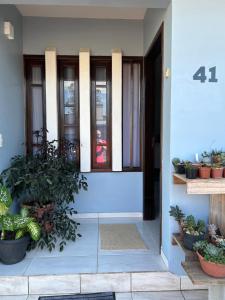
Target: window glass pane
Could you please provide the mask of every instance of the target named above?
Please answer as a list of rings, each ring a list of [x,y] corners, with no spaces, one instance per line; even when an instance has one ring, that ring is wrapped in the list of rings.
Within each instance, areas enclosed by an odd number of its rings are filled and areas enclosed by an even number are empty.
[[[106,85],[106,68],[102,67],[97,67],[96,70],[96,85]]]
[[[99,164],[105,164],[107,161],[107,153],[108,149],[107,148],[107,140],[108,142],[107,129],[108,126],[107,121],[107,98],[106,94],[107,90],[106,87],[96,87],[96,163]]]
[[[65,127],[64,134],[65,139],[67,139],[69,141],[74,143],[76,140],[76,135],[75,131],[76,133],[75,127],[71,126],[67,126],[69,127]]]
[[[32,84],[42,84],[42,80],[41,67],[39,66],[32,66]]]
[[[65,125],[75,125],[75,121],[76,117],[75,112],[75,107],[65,107],[64,110],[64,121]]]
[[[32,131],[39,131],[42,127],[43,129],[43,108],[42,91],[42,87],[32,87]],[[33,142],[35,143],[37,142],[35,137],[33,137]]]
[[[64,68],[64,80],[69,81],[73,81],[75,77],[75,71],[73,67],[68,67],[68,66]]]
[[[75,103],[75,90],[74,81],[64,81],[64,105],[74,105]]]

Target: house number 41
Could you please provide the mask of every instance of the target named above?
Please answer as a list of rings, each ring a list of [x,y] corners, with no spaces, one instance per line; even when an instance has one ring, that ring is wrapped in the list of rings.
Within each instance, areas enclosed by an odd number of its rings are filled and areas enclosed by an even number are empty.
[[[205,66],[201,66],[193,76],[193,80],[199,80],[201,83],[205,83],[207,79],[206,72],[206,68]],[[209,68],[209,73],[210,71],[211,75],[208,81],[209,82],[214,83],[218,82],[218,79],[216,77],[216,67],[211,67],[213,68]]]

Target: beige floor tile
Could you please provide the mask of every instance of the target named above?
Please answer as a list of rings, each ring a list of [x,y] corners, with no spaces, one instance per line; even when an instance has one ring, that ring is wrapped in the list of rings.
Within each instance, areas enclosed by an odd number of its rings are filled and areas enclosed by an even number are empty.
[[[208,298],[208,291],[203,291],[205,290],[196,291],[196,290],[194,291],[182,291],[183,297],[184,295],[185,300],[207,300]]]
[[[116,300],[132,300],[132,296],[131,293],[116,293]]]
[[[183,296],[182,296],[181,292],[175,291],[168,291],[164,292],[136,292],[132,293],[132,296],[133,300],[184,300]]]

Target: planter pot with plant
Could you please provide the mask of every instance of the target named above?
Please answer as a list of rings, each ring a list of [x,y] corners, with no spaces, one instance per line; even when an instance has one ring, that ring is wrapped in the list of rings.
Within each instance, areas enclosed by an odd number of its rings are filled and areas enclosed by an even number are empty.
[[[203,164],[199,169],[199,177],[202,179],[209,179],[211,175],[211,166],[209,165]]]
[[[30,237],[35,241],[39,241],[41,228],[40,227],[34,218],[28,217],[28,209],[21,209],[20,214],[10,214],[9,210],[12,203],[12,199],[9,192],[5,186],[1,185],[0,188],[0,225],[1,229],[0,248],[0,259],[2,263],[7,264],[14,264],[20,262],[25,257],[27,248],[30,241]]]
[[[185,166],[185,171],[187,180],[188,179],[196,179],[198,177],[198,173],[199,169],[198,167],[193,165],[194,164],[188,163]]]
[[[2,180],[11,192],[13,197],[20,199],[22,207],[25,205],[29,210],[31,216],[35,217],[41,228],[41,237],[39,241],[31,244],[32,248],[37,246],[41,248],[47,247],[51,252],[57,244],[61,252],[68,241],[75,241],[77,236],[81,236],[77,232],[77,228],[79,224],[72,217],[76,212],[72,205],[75,201],[75,195],[82,189],[87,191],[87,181],[85,177],[79,173],[76,157],[78,151],[77,146],[69,141],[64,140],[48,142],[45,138],[47,132],[34,132],[35,136],[39,145],[37,150],[33,155],[19,156],[12,159],[11,166],[1,174]]]
[[[210,153],[206,151],[205,151],[201,154],[202,160],[201,159],[202,163],[208,165],[206,164],[211,164],[212,158],[211,153]]]
[[[215,179],[219,179],[223,177],[223,167],[219,164],[213,164],[212,166],[211,173],[211,177]]]
[[[208,275],[217,278],[221,278],[225,277],[225,252],[224,247],[217,246],[207,241],[199,241],[194,244],[194,249],[197,253],[202,270]]]
[[[205,236],[205,222],[202,220],[198,220],[198,222],[196,222],[194,216],[190,215],[184,219],[183,232],[184,230],[184,240],[183,238],[184,245],[187,249],[192,250],[193,250],[193,246],[195,242],[202,240],[204,240]]]
[[[185,174],[185,163],[178,158],[174,158],[172,161],[172,163],[174,167],[175,173],[180,174]]]

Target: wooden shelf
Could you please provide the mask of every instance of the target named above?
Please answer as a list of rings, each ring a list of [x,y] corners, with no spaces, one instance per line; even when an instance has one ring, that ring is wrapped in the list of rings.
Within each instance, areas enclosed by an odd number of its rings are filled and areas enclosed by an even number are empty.
[[[209,178],[211,179],[199,179],[201,178],[193,179],[187,179],[184,175],[173,173],[174,184],[186,184],[187,194],[203,194],[214,195],[225,194],[225,178],[217,179]]]
[[[172,240],[172,244],[175,245],[179,246],[184,253],[185,255],[185,262],[191,262],[196,261],[198,260],[197,256],[195,252],[187,249],[184,247],[183,242],[180,237],[180,234],[178,233],[174,233],[176,234],[173,234]]]
[[[215,278],[208,275],[202,271],[201,267],[199,262],[182,262],[182,265],[187,274],[191,280],[193,284],[200,285],[225,285],[225,278]]]

